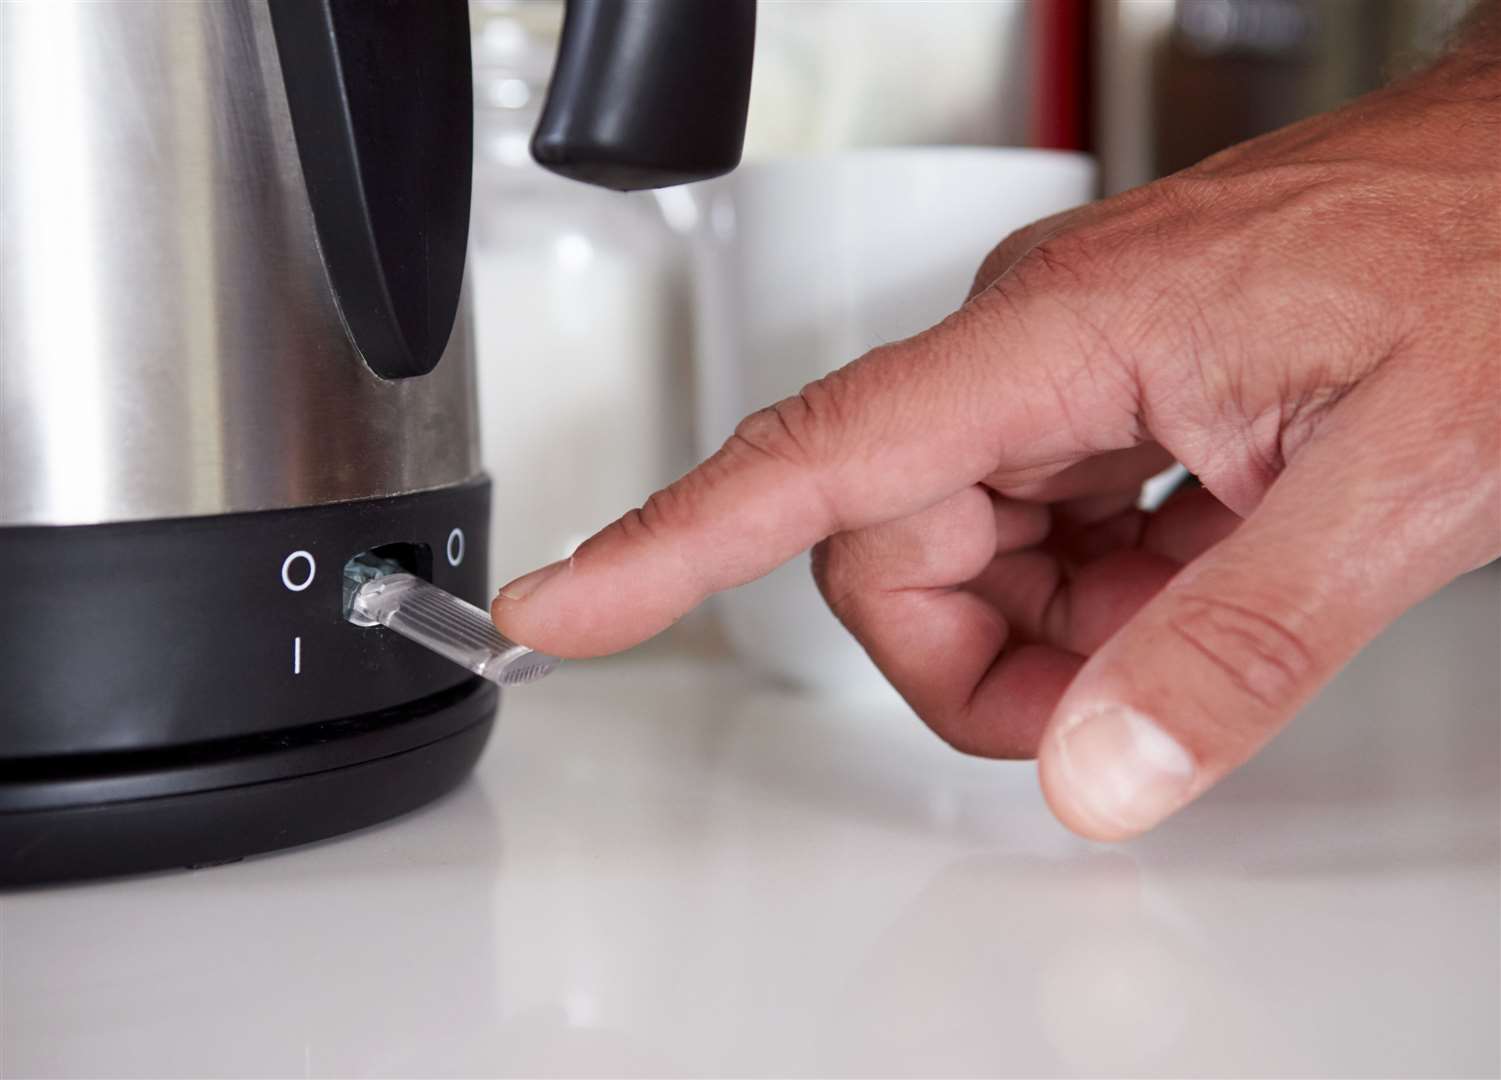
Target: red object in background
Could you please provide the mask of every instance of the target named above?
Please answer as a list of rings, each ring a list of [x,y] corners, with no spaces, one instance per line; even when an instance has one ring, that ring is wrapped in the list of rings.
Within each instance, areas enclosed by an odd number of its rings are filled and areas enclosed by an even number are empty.
[[[1091,147],[1090,103],[1091,97],[1091,0],[1033,0],[1030,21],[1031,52],[1034,59],[1030,145],[1041,148],[1088,151]]]

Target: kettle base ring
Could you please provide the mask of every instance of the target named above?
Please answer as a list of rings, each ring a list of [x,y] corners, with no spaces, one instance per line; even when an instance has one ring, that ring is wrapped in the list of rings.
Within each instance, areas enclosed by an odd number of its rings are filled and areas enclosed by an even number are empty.
[[[131,755],[115,756],[107,770],[83,761],[19,782],[0,782],[0,886],[31,885],[230,862],[347,833],[407,813],[452,790],[470,773],[492,730],[499,694],[493,684],[474,678],[441,693],[370,717],[330,721],[278,733],[257,751],[237,740],[216,752],[130,761]]]

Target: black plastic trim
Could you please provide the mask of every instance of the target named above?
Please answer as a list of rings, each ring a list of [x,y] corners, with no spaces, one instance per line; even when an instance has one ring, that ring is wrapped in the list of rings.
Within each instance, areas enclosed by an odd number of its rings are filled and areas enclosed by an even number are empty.
[[[406,751],[450,735],[476,721],[466,710],[454,708],[473,697],[480,681],[473,679],[419,701],[365,715],[326,721],[289,731],[266,732],[187,746],[128,752],[68,755],[0,763],[0,815],[166,796],[273,780],[347,765]]]
[[[169,766],[143,777],[169,794],[0,814],[0,888],[229,862],[350,832],[409,812],[455,788],[473,768],[491,732],[499,692],[492,684],[473,678],[426,717],[440,719],[445,733],[389,753],[368,730],[329,741],[326,729],[288,733],[268,775],[263,756],[234,756],[221,763],[241,781],[195,789],[191,781]],[[417,730],[399,711],[387,717],[381,731],[408,733]],[[328,767],[335,752],[348,763]],[[408,708],[415,714],[432,703],[415,703]]]
[[[342,569],[351,556],[391,542],[427,546],[432,552],[432,582],[482,607],[490,600],[487,570],[489,483],[483,481],[403,496],[242,514],[85,526],[0,528],[0,566],[6,567],[8,596],[0,626],[0,777],[13,777],[34,759],[126,752],[161,752],[380,712],[448,690],[469,678],[469,672],[381,627],[360,628],[344,621]],[[455,529],[465,537],[457,566],[444,554]]]

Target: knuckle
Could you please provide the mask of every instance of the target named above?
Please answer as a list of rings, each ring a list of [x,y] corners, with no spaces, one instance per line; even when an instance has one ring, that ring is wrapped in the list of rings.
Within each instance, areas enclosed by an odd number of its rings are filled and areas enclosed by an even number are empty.
[[[1257,608],[1216,596],[1196,594],[1180,599],[1179,609],[1168,622],[1169,630],[1208,662],[1210,666],[1236,694],[1262,708],[1280,712],[1296,703],[1307,689],[1316,672],[1315,655],[1303,636],[1285,620]]]
[[[995,757],[985,740],[978,736],[972,724],[960,713],[948,711],[936,712],[930,710],[920,717],[938,739],[952,750],[967,756],[989,758]]]
[[[669,529],[670,523],[677,515],[680,501],[664,490],[653,494],[641,507],[628,511],[617,522],[618,531],[628,539],[655,542]]]
[[[1028,734],[1027,722],[1009,710],[999,714],[993,709],[980,713],[971,704],[958,702],[920,710],[919,716],[935,735],[951,749],[963,755],[988,759],[1019,760],[1035,758],[1037,749],[1036,734]]]
[[[743,419],[721,453],[730,459],[746,455],[770,460],[790,469],[821,507],[824,535],[839,530],[842,519],[841,501],[827,474],[839,466],[846,407],[841,401],[846,378],[841,370],[805,387],[800,393]],[[858,446],[859,438],[850,440]]]
[[[838,423],[839,405],[835,377],[831,375],[805,386],[799,393],[749,415],[739,424],[731,438],[743,448],[799,468],[806,468],[824,459],[831,440],[831,432]]]
[[[999,280],[1013,273],[1020,264],[1038,260],[1033,253],[1040,246],[1057,244],[1061,238],[1066,247],[1073,242],[1069,239],[1081,231],[1095,212],[1088,207],[1075,207],[1032,222],[1012,231],[987,255],[977,273],[970,291],[971,296],[978,294]]]
[[[1010,233],[986,255],[974,278],[970,292],[972,296],[982,291],[1005,274],[1022,259],[1043,233],[1040,223],[1033,223],[1015,230]]]
[[[1088,281],[1090,268],[1096,256],[1095,246],[1085,230],[1070,229],[1053,233],[1031,245],[1015,264],[1012,274],[1028,286],[1046,287],[1050,290],[1080,286]]]
[[[1225,201],[1231,182],[1200,167],[1195,167],[1157,179],[1145,189],[1151,199],[1142,206],[1154,214],[1177,219],[1211,210]]]
[[[643,527],[654,531],[661,525],[670,524],[681,519],[686,513],[686,500],[680,485],[673,485],[655,492],[648,498],[639,511],[639,518]]]
[[[655,492],[638,508],[629,511],[618,520],[617,527],[626,537],[651,542],[661,541],[692,525],[703,488],[709,481],[708,477],[700,470],[688,474],[666,487]]]

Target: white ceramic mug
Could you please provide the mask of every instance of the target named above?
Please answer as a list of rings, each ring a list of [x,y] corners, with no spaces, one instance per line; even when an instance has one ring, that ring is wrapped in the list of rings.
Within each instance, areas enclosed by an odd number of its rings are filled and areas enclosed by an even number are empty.
[[[1084,155],[1027,149],[930,147],[853,151],[825,157],[754,163],[694,189],[694,271],[697,336],[698,432],[703,454],[716,450],[744,414],[790,394],[877,345],[909,336],[937,322],[961,304],[985,253],[1016,227],[1091,199],[1097,182],[1094,162]],[[888,693],[884,680],[821,602],[804,557],[723,596],[717,609],[738,655],[765,672],[805,687],[861,696]]]

